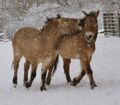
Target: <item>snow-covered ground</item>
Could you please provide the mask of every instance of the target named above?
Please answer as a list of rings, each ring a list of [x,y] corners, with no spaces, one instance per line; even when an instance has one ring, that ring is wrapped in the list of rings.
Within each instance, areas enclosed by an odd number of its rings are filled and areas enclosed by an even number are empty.
[[[85,76],[79,84],[75,87],[73,87],[66,83],[65,77],[64,74],[62,67],[62,61],[60,58],[60,62],[58,68],[50,86],[46,88],[49,90],[41,92],[40,90],[41,80],[40,81],[41,76],[40,69],[40,64],[37,71],[37,75],[35,79],[31,88],[30,89],[26,89],[23,85],[23,65],[24,59],[21,61],[19,70],[18,75],[19,76],[18,80],[18,84],[16,88],[13,88],[12,79],[13,75],[13,71],[11,70],[12,56],[12,47],[11,42],[1,43],[0,41],[0,105],[120,105],[120,38],[116,37],[109,37],[99,36],[96,43],[96,50],[93,56],[93,58],[91,64],[94,73],[94,77],[98,86],[98,87],[93,90],[90,89],[89,82],[87,76]],[[79,60],[73,60],[71,66],[71,74],[72,78],[78,75],[78,74],[80,70],[79,64]]]

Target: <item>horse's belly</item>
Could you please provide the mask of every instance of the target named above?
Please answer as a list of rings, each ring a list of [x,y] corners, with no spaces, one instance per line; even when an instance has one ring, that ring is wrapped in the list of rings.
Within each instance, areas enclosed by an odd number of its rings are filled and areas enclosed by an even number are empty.
[[[44,57],[45,57],[42,49],[37,50],[37,49],[29,47],[30,48],[24,47],[21,48],[23,49],[20,49],[21,52],[24,57],[28,60],[34,62],[38,62],[39,63],[43,61]]]
[[[70,52],[64,51],[66,52],[60,52],[60,55],[65,58],[67,58],[70,59],[68,58],[73,59],[79,59],[80,58],[80,54],[78,53]]]

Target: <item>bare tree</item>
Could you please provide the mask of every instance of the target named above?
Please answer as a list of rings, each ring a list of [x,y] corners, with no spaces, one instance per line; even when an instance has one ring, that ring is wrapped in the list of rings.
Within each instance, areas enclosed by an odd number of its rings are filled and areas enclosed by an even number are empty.
[[[68,0],[60,1],[62,0],[57,0],[58,3],[63,6],[69,5],[68,2]]]
[[[6,8],[6,0],[2,0],[1,3],[2,1],[2,9],[5,10]]]
[[[81,9],[83,8],[83,3],[81,1],[77,0],[78,4]]]
[[[40,4],[39,0],[36,0],[37,8]]]

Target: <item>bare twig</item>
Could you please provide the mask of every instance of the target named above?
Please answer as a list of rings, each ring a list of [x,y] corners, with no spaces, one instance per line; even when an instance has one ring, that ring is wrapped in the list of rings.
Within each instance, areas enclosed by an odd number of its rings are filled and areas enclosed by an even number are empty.
[[[59,0],[56,1],[62,6],[64,6],[68,5],[68,1],[66,0],[65,0],[65,4],[63,3]]]

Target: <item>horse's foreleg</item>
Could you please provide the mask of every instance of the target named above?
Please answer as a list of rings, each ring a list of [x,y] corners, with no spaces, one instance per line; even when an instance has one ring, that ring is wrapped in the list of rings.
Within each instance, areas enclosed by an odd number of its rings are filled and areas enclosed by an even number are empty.
[[[70,83],[71,81],[70,72],[69,74],[70,68],[70,64],[71,60],[69,59],[67,59],[63,58],[63,62],[64,66],[63,64],[64,71],[66,78],[67,82]]]
[[[36,76],[37,63],[33,63],[31,64],[32,68],[31,74],[30,81],[26,83],[26,87],[28,88],[31,87],[33,81]]]
[[[93,72],[90,67],[86,72],[88,76],[90,83],[91,89],[94,89],[96,86],[97,88],[97,86],[94,80],[93,76]]]
[[[84,76],[86,74],[84,69],[82,67],[81,72],[78,76],[74,78],[71,84],[71,85],[76,86],[81,80]]]
[[[51,80],[51,72],[53,71],[51,71],[53,68],[53,66],[55,63],[56,58],[55,58],[51,56],[51,57],[46,58],[43,63],[42,66],[42,72],[41,76],[42,84],[40,89],[42,90],[40,91],[45,90],[46,90],[46,85],[45,87],[46,83],[45,85],[46,81],[46,78],[47,70],[51,70],[49,71],[50,75],[49,74],[50,78],[48,76],[48,81]]]
[[[46,79],[47,69],[45,70],[46,69],[42,69],[41,80],[42,80],[42,84],[40,88],[41,91],[46,90],[46,85],[45,87]]]
[[[52,72],[54,66],[52,64],[49,68],[47,77],[46,82],[47,85],[50,85],[51,82]]]
[[[81,62],[83,67],[85,71],[88,76],[90,83],[91,89],[94,89],[96,86],[97,88],[97,86],[94,80],[93,76],[93,72],[90,66],[90,62],[86,60],[84,60]]]
[[[24,81],[23,79],[24,85],[28,82],[28,73],[30,65],[30,62],[26,60],[24,64]]]

